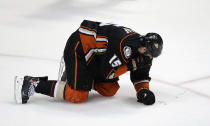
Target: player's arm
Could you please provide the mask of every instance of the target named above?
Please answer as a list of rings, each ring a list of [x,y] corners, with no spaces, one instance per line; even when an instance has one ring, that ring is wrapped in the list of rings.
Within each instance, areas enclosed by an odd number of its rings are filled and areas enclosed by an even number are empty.
[[[138,102],[142,103],[146,105],[150,105],[155,103],[155,98],[154,94],[149,88],[149,83],[151,79],[149,76],[149,72],[151,67],[152,61],[148,56],[144,56],[140,55],[132,59],[129,64],[129,68],[131,72],[130,73],[130,78],[133,83],[137,93],[137,96]]]

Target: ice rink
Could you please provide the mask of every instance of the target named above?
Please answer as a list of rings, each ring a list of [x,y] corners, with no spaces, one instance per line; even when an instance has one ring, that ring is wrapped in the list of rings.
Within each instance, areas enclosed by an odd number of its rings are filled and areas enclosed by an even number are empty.
[[[0,0],[0,74],[1,78],[0,95],[0,125],[5,126],[95,126],[93,125],[102,126],[120,125],[131,126],[210,126],[210,40],[210,0],[43,0],[20,0],[16,1],[8,0]],[[31,98],[29,103],[24,105],[15,103],[13,97],[13,86],[14,76],[18,75],[21,76],[25,75],[40,76],[48,75],[50,79],[57,79],[60,58],[62,55],[64,46],[70,34],[78,28],[83,19],[114,23],[129,27],[141,34],[145,34],[148,32],[156,32],[163,36],[164,46],[162,55],[158,58],[154,60],[150,75],[153,79],[150,83],[151,90],[155,93],[157,102],[151,106],[146,106],[136,102],[135,90],[129,78],[129,72],[120,77],[119,83],[121,87],[117,94],[113,97],[109,98],[101,96],[92,90],[87,102],[80,104],[74,104],[63,101],[58,101],[49,97],[37,94]]]

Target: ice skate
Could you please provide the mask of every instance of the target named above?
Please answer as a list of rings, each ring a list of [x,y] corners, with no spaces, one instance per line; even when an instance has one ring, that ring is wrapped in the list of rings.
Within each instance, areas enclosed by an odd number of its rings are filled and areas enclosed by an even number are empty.
[[[37,77],[26,76],[23,78],[21,78],[17,76],[15,77],[14,88],[14,94],[16,103],[21,104],[26,104],[29,99],[30,96],[34,96],[33,95],[35,91],[35,88],[39,82],[39,78]]]

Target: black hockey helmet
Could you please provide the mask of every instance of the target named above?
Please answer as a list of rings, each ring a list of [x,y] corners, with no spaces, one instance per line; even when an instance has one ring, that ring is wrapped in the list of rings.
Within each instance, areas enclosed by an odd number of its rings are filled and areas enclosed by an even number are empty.
[[[161,54],[163,46],[163,41],[160,35],[156,33],[147,33],[144,37],[144,43],[147,49],[146,53],[144,54],[149,54],[154,57],[157,57]]]

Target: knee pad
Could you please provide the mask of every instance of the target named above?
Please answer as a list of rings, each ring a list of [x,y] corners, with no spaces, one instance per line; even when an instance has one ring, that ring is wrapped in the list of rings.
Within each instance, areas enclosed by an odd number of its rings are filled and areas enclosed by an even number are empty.
[[[120,87],[118,83],[119,82],[105,82],[107,83],[103,82],[105,83],[95,83],[94,87],[96,91],[100,94],[104,96],[114,96]]]
[[[79,90],[72,89],[69,85],[70,84],[66,84],[65,88],[65,92],[64,96],[65,94],[64,98],[65,100],[73,103],[81,103],[87,100],[88,99],[89,91]]]

